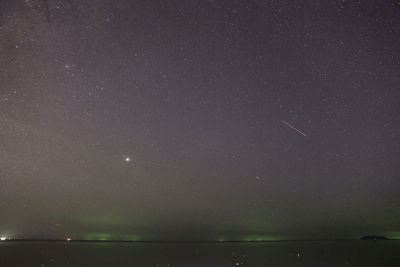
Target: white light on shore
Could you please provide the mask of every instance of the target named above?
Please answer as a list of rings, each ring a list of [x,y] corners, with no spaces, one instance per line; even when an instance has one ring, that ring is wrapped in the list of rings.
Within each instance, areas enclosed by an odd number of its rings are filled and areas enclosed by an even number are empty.
[[[1,242],[2,241],[4,241],[8,238],[4,237],[0,237]]]

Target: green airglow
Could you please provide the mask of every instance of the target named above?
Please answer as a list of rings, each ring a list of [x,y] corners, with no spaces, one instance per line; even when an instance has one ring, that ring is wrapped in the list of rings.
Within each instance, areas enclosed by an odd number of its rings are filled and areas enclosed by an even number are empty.
[[[128,234],[124,235],[123,234],[107,233],[101,233],[95,232],[97,233],[88,233],[83,236],[83,240],[87,240],[106,241],[116,240],[123,241],[139,241],[141,240],[139,236],[137,235]]]
[[[249,241],[247,242],[256,241],[276,241],[281,239],[275,236],[259,235],[248,235],[250,236],[245,236],[243,239],[243,241]]]
[[[384,236],[390,239],[400,239],[400,232],[389,232],[391,233],[386,233]]]

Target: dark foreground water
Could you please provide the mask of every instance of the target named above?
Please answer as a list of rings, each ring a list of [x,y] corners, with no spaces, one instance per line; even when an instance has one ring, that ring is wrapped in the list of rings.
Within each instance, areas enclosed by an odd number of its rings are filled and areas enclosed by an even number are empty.
[[[76,267],[83,266],[171,266],[205,266],[209,267],[222,266],[338,266],[400,266],[400,241],[312,241],[249,243],[90,243],[36,242],[0,242],[0,266],[72,266]]]

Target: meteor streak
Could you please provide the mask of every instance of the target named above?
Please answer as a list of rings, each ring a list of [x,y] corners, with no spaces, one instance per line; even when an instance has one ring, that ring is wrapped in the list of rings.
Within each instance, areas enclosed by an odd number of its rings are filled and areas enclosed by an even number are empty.
[[[306,134],[300,130],[294,127],[294,126],[283,120],[282,119],[282,123],[283,123],[287,126],[301,134],[301,135],[306,136],[308,135]]]
[[[125,157],[124,160],[125,162],[129,163],[131,162],[135,164],[150,165],[162,167],[174,168],[178,168],[178,166],[167,164],[154,162],[144,161],[133,160],[131,157]]]

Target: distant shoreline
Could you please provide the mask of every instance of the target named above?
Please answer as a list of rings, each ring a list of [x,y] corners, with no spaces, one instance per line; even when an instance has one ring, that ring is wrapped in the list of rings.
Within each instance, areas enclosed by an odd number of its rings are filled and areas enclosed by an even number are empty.
[[[285,242],[318,242],[341,241],[400,241],[400,239],[392,239],[388,238],[380,240],[366,239],[352,239],[313,239],[291,240],[256,240],[252,241],[238,240],[226,240],[222,241],[206,240],[202,241],[198,240],[140,240],[81,240],[83,239],[70,240],[70,241],[62,239],[12,239],[0,241],[0,243],[23,242],[46,242],[71,243],[262,243]]]

